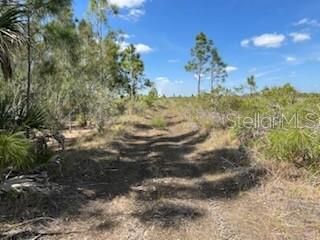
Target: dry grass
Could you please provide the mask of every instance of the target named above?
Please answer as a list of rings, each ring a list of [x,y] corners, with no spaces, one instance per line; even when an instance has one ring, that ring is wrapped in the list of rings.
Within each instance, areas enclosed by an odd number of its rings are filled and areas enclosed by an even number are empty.
[[[58,179],[64,190],[63,194],[51,199],[52,203],[47,203],[46,207],[54,207],[55,219],[42,225],[27,226],[26,231],[53,233],[42,235],[40,239],[156,239],[160,240],[173,239],[210,239],[214,240],[223,239],[307,239],[315,240],[320,238],[320,192],[319,185],[315,184],[316,180],[310,181],[308,174],[289,165],[275,165],[265,160],[258,163],[245,152],[239,151],[239,142],[226,130],[211,130],[205,129],[176,113],[176,109],[170,107],[146,112],[144,117],[134,115],[122,117],[102,135],[90,130],[74,132],[67,137],[77,139],[75,145],[65,155],[63,176]],[[152,129],[152,118],[160,111],[168,124],[166,130]],[[47,209],[42,209],[41,214],[48,214]],[[267,176],[261,166],[269,170]],[[29,233],[30,238],[38,236]]]
[[[203,150],[202,151],[209,149],[219,149],[227,147],[232,148],[239,147],[239,141],[233,137],[229,130],[222,130],[216,129],[218,130],[211,131],[210,136],[205,142],[199,145],[199,150]]]
[[[243,239],[319,239],[320,233],[319,189],[309,186],[304,182],[290,182],[276,178],[271,178],[260,188],[248,193],[242,198],[239,201],[227,204],[226,218],[240,230],[243,234]]]

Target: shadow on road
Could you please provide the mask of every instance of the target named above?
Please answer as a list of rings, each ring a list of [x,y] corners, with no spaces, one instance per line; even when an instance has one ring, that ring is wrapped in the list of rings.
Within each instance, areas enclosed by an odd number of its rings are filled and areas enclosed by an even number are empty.
[[[240,191],[246,191],[256,186],[265,174],[265,170],[250,167],[250,160],[247,154],[236,149],[225,148],[212,151],[199,153],[196,158],[190,159],[186,156],[195,151],[197,144],[205,142],[210,133],[197,130],[191,130],[180,135],[170,135],[158,134],[145,136],[140,134],[131,134],[127,133],[110,145],[114,151],[103,149],[97,149],[83,150],[73,149],[66,152],[61,175],[50,175],[50,168],[48,171],[52,181],[60,186],[59,190],[48,196],[41,197],[37,196],[23,196],[13,199],[1,199],[0,208],[1,216],[0,223],[4,221],[17,221],[41,216],[60,217],[76,217],[81,214],[81,210],[89,201],[98,200],[110,201],[116,197],[133,193],[137,202],[143,207],[143,202],[152,202],[132,215],[144,223],[158,223],[161,227],[177,226],[182,221],[186,220],[191,221],[202,217],[206,214],[200,209],[175,203],[159,202],[159,199],[173,200],[178,199],[182,200],[229,199],[236,198]],[[168,178],[181,179],[189,182],[185,184],[173,182],[163,183],[162,179]],[[151,130],[149,125],[137,124],[136,128],[139,133]],[[207,174],[215,175],[223,174],[215,180],[206,180],[203,176]],[[108,222],[97,227],[101,230],[114,226],[114,222]],[[182,123],[183,121],[174,122],[171,118],[170,127]],[[136,186],[142,188],[135,191]]]

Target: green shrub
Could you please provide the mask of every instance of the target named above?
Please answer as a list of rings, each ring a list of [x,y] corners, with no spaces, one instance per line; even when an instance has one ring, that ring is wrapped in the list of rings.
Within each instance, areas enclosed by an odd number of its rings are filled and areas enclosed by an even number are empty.
[[[144,97],[144,100],[148,107],[152,107],[157,99],[158,99],[158,93],[156,88],[152,88],[148,94],[148,95]]]
[[[301,166],[319,171],[320,167],[320,135],[319,131],[320,121],[320,94],[300,93],[287,83],[286,85],[278,87],[268,88],[250,95],[246,94],[240,94],[221,87],[215,89],[209,94],[203,94],[199,97],[181,98],[175,98],[174,101],[178,109],[185,114],[187,118],[197,123],[203,127],[211,124],[215,127],[226,127],[231,128],[232,132],[240,141],[244,145],[248,147],[253,147],[271,160],[292,162],[299,166]]]
[[[32,163],[31,152],[32,146],[29,140],[28,140],[20,133],[11,134],[9,133],[0,133],[0,166],[3,167],[12,166],[16,168],[24,168],[30,166]]]
[[[296,102],[298,94],[297,90],[292,86],[290,84],[286,84],[280,87],[274,87],[269,89],[267,88],[262,91],[263,96],[267,97],[270,100],[283,106],[287,106],[288,105],[293,104]]]
[[[27,114],[25,99],[21,98],[22,99],[16,99],[10,95],[0,96],[0,129],[5,129],[14,132],[23,131],[27,128],[34,129],[41,129],[46,125],[47,117],[46,111],[42,108],[36,105],[31,105],[29,110],[28,117]]]
[[[126,110],[126,100],[124,99],[118,99],[116,100],[115,101],[115,106],[118,112],[118,114],[124,114]]]
[[[165,129],[167,127],[167,123],[165,119],[161,116],[155,116],[151,121],[151,126],[154,128],[161,129]]]
[[[306,165],[313,163],[318,160],[318,158],[320,155],[320,140],[319,136],[311,134],[313,133],[304,129],[295,129],[285,130],[277,129],[269,132],[266,136],[266,140],[267,146],[265,151],[268,156],[280,161],[284,161],[293,162]]]
[[[144,115],[146,110],[147,108],[148,110],[148,107],[145,102],[145,101],[139,99],[139,100],[132,102],[133,101],[129,101],[127,105],[127,110],[128,108],[129,113],[139,115]]]

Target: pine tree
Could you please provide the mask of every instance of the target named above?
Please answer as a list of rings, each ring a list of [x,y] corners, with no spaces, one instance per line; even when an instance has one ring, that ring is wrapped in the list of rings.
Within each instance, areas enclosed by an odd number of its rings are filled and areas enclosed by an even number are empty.
[[[129,80],[130,84],[129,89],[130,87],[130,97],[132,101],[134,101],[138,89],[138,85],[144,80],[143,76],[144,72],[144,64],[139,53],[136,52],[136,47],[132,44],[123,51],[122,56],[121,63],[128,80]]]
[[[211,91],[213,91],[214,87],[214,83],[218,84],[224,82],[228,74],[227,73],[226,68],[227,66],[223,61],[218,52],[218,50],[214,45],[212,41],[210,41],[210,71],[211,77],[210,75],[211,85]]]
[[[250,91],[250,94],[253,95],[255,93],[256,89],[256,81],[254,76],[251,76],[247,78],[247,83],[249,87]]]
[[[197,79],[198,83],[198,95],[200,95],[201,89],[201,81],[204,76],[208,73],[210,69],[209,70],[208,64],[210,60],[210,42],[205,34],[201,32],[196,37],[196,41],[195,45],[191,50],[191,55],[192,59],[189,61],[185,67],[186,71],[194,73]]]

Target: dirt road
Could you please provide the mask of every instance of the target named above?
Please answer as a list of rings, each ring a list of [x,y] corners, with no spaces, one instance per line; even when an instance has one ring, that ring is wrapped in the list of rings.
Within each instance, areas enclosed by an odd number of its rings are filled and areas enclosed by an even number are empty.
[[[164,239],[204,239],[208,240],[233,239],[301,239],[301,233],[291,238],[285,238],[287,231],[280,228],[281,224],[275,222],[271,210],[274,199],[266,202],[266,198],[256,197],[262,190],[267,171],[256,165],[244,151],[240,151],[237,143],[224,131],[204,130],[184,117],[178,116],[168,109],[163,108],[151,113],[139,122],[134,123],[131,130],[114,139],[106,145],[85,149],[73,149],[66,153],[62,176],[54,180],[62,187],[60,193],[52,197],[48,204],[46,214],[55,218],[43,224],[34,225],[25,231],[23,237],[28,236],[32,239],[146,239]],[[160,130],[152,127],[151,120],[154,114],[160,114],[165,117],[166,127]],[[318,231],[315,227],[308,234],[308,239],[316,239]]]

